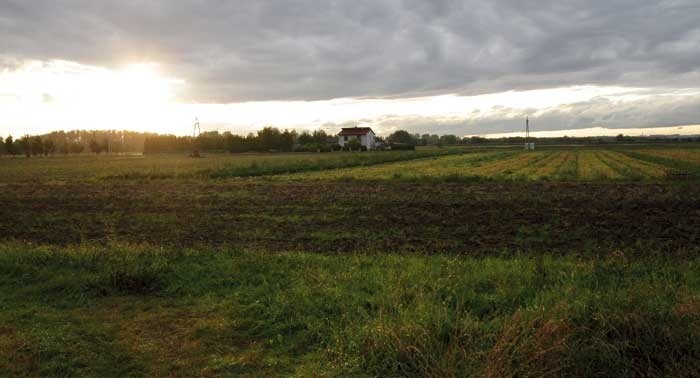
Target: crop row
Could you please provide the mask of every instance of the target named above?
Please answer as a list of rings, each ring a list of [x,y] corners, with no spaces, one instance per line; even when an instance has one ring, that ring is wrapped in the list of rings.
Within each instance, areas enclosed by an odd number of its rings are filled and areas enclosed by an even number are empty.
[[[278,178],[285,180],[328,180],[347,179],[370,180],[483,180],[545,180],[568,181],[617,180],[644,180],[664,178],[669,168],[673,168],[677,158],[679,163],[692,164],[700,164],[700,150],[677,151],[673,150],[645,151],[587,150],[569,151],[545,150],[532,152],[502,151],[481,152],[383,164],[367,167],[339,169],[321,172],[313,172],[300,175],[283,175]],[[654,153],[658,154],[657,158],[644,156]]]
[[[700,173],[700,148],[665,148],[547,150],[527,151],[494,149],[473,151],[454,149],[360,153],[294,154],[256,154],[210,155],[198,160],[178,155],[130,156],[90,156],[25,159],[1,159],[0,164],[0,177],[3,182],[51,182],[148,180],[157,179],[189,179],[193,180],[272,176],[282,180],[333,180],[344,179],[367,180],[402,180],[409,181],[432,180],[453,181],[494,180],[503,181],[526,180],[581,181],[604,180],[644,180],[664,178],[670,168],[687,170],[696,176]]]

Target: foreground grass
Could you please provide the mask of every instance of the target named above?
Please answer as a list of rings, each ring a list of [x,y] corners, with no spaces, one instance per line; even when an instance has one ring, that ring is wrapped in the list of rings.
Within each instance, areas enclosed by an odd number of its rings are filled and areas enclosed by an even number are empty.
[[[699,258],[628,257],[619,252],[595,258],[509,256],[476,258],[471,257],[379,255],[330,255],[299,253],[255,253],[228,249],[188,250],[126,245],[64,247],[40,247],[6,242],[0,248],[0,370],[10,376],[371,376],[532,376],[559,375],[584,376],[690,376],[700,374],[700,262]]]

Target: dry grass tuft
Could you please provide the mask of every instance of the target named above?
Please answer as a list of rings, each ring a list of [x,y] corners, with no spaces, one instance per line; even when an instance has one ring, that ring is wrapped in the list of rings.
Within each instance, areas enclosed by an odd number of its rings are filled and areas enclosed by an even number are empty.
[[[488,377],[554,377],[566,369],[565,358],[569,351],[568,337],[572,331],[571,327],[566,322],[538,317],[530,320],[524,318],[521,312],[517,313],[507,322],[498,340],[487,356],[483,376]]]

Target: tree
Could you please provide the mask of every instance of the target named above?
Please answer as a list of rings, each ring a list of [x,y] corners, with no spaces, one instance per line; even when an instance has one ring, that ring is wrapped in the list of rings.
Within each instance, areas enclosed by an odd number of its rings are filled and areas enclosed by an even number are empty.
[[[14,155],[16,154],[15,141],[14,141],[12,136],[10,134],[5,140],[5,152],[10,155]]]
[[[421,145],[425,146],[430,144],[430,135],[428,134],[422,134],[420,140]]]
[[[487,139],[482,137],[476,136],[472,136],[469,141],[470,143],[475,144],[480,144],[487,143],[488,141]]]
[[[361,142],[360,140],[356,138],[351,138],[346,144],[347,148],[351,151],[360,150],[361,148]]]
[[[312,135],[313,137],[313,141],[320,144],[327,144],[328,135],[327,134],[324,130],[315,130]]]
[[[304,145],[308,144],[313,143],[315,142],[314,138],[308,131],[304,131],[298,136],[297,141],[300,145]]]
[[[625,140],[625,136],[622,134],[618,134],[615,139],[617,140],[615,141],[621,142]]]
[[[0,139],[0,156],[2,156],[5,152],[5,145],[4,140],[1,136]]]
[[[96,154],[100,154],[102,151],[102,147],[96,140],[92,139],[89,143],[89,145],[90,151]]]
[[[70,153],[79,154],[83,152],[84,151],[84,147],[82,144],[78,143],[73,143],[69,145],[69,151]]]
[[[271,127],[266,127],[259,131],[258,132],[258,136],[260,143],[260,147],[265,151],[278,150],[280,146],[281,138],[282,134],[279,129]]]
[[[58,149],[59,153],[66,155],[70,152],[70,147],[67,141],[64,141],[59,147]]]
[[[240,153],[247,152],[251,151],[254,147],[249,139],[243,136],[230,134],[226,136],[226,148],[229,152],[234,153]],[[252,138],[255,139],[254,135]]]
[[[19,155],[24,154],[24,149],[23,147],[25,142],[20,139],[14,141],[13,146],[14,155]]]
[[[31,148],[31,153],[33,156],[42,155],[44,154],[44,145],[43,140],[38,136],[34,136],[36,137],[31,137],[31,142],[30,140]]]
[[[309,152],[324,151],[330,151],[331,147],[328,141],[328,136],[326,132],[322,130],[316,130],[311,133],[305,131],[298,135],[297,139],[298,147],[294,150],[299,151]]]
[[[439,142],[442,144],[449,145],[453,145],[458,143],[459,139],[454,135],[443,135],[439,138]]]
[[[19,141],[18,139],[18,144],[21,149],[21,150],[27,158],[31,157],[32,153],[31,144],[31,137],[28,135],[24,135]]]
[[[388,141],[391,143],[398,143],[415,145],[415,143],[413,137],[407,131],[403,130],[398,130],[393,133],[388,137]]]
[[[278,149],[284,151],[292,151],[294,146],[294,141],[296,138],[296,132],[292,130],[292,131],[285,129],[283,133],[280,136]]]
[[[56,150],[56,146],[52,139],[45,139],[43,142],[43,151],[45,156],[48,155],[52,155],[54,154]]]

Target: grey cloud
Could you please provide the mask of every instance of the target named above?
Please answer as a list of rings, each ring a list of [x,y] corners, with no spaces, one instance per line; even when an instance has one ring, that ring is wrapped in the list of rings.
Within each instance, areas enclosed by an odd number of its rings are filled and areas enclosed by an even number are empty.
[[[426,133],[468,135],[519,132],[523,130],[525,117],[530,115],[532,131],[574,130],[595,127],[603,127],[611,129],[664,127],[668,126],[700,124],[700,97],[662,94],[652,94],[640,100],[620,102],[610,98],[600,97],[583,102],[568,104],[542,110],[538,112],[534,109],[516,109],[500,106],[492,108],[485,116],[473,118],[445,117],[387,116],[374,120],[375,127],[381,134],[387,134],[396,129],[404,129],[414,133]],[[326,124],[329,129],[341,127],[341,125]],[[345,124],[357,124],[363,122],[359,120]]]
[[[310,100],[343,97],[395,97],[447,93],[475,94],[506,90],[551,87],[575,84],[700,87],[700,3],[694,0],[539,0],[452,1],[448,0],[249,1],[195,0],[169,1],[7,0],[0,3],[0,64],[8,68],[16,59],[62,59],[114,67],[132,60],[151,60],[163,62],[165,71],[190,83],[187,100],[198,102],[220,102],[299,99]]]

